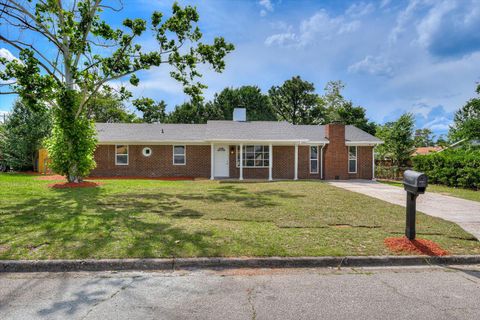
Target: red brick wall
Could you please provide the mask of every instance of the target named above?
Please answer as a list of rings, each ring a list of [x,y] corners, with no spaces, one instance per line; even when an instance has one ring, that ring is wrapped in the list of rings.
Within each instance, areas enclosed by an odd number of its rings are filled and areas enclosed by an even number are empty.
[[[369,146],[357,146],[357,173],[353,174],[349,173],[349,179],[372,179],[372,150],[373,147]]]
[[[173,145],[129,145],[129,165],[115,165],[115,145],[99,145],[96,150],[94,156],[97,166],[92,172],[90,176],[130,176],[153,177],[186,176],[184,177],[210,177],[210,145],[186,145],[186,165],[173,165]],[[148,147],[152,149],[152,154],[148,157],[143,156],[142,151],[144,147]]]
[[[98,166],[92,171],[91,176],[124,176],[157,177],[182,176],[210,178],[210,145],[186,145],[186,165],[173,165],[172,155],[173,151],[172,145],[129,145],[129,165],[115,165],[115,145],[99,145],[94,156]],[[372,179],[372,147],[358,147],[358,153],[357,157],[358,165],[356,174],[348,174],[348,148],[335,140],[334,136],[330,135],[330,144],[324,147],[324,179],[335,179],[336,174],[341,179],[357,178],[362,179]],[[273,146],[273,167],[272,174],[274,179],[294,179],[294,146]],[[310,174],[309,151],[309,146],[299,146],[298,173],[298,179],[320,179],[320,167],[318,174]],[[268,168],[244,168],[244,179],[268,179]],[[230,164],[230,178],[239,178],[239,168],[236,167],[235,146],[229,146]],[[153,154],[149,157],[143,156],[142,151],[144,147],[150,147]],[[322,165],[319,145],[319,166]]]
[[[321,158],[320,160],[321,155],[320,152],[321,146],[318,146],[318,173],[314,174],[315,173],[310,173],[310,147],[308,146],[299,146],[298,155],[298,178],[301,179],[320,179],[320,172]]]
[[[324,176],[326,180],[331,180],[336,179],[345,180],[349,178],[348,173],[348,151],[345,142],[345,126],[342,124],[329,124],[325,126],[325,135],[329,140],[329,144],[324,149]]]

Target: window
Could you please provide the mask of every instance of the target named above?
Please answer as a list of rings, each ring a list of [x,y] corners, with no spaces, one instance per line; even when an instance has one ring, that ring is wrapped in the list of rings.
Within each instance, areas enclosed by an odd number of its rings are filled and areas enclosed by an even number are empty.
[[[257,145],[244,145],[243,148],[243,167],[260,168],[269,167],[269,146]],[[239,167],[240,165],[239,158],[240,160],[240,149],[237,145],[236,154],[236,166]]]
[[[186,164],[186,160],[185,151],[186,147],[184,146],[177,145],[173,146],[173,164],[176,165],[184,165]]]
[[[116,157],[116,165],[128,165],[128,145],[116,145],[115,155]]]
[[[357,171],[357,146],[349,146],[348,149],[348,154],[349,152],[348,159],[348,167],[349,173],[356,173]]]
[[[310,149],[310,173],[318,173],[318,146],[311,146]]]
[[[143,156],[148,157],[152,154],[152,152],[151,148],[147,147],[146,147],[144,148],[143,148],[142,152]]]

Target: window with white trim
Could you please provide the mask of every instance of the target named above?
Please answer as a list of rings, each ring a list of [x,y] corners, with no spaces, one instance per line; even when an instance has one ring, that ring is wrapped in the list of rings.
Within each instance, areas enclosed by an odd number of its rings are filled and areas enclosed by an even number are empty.
[[[357,146],[349,146],[348,149],[348,172],[351,173],[356,173],[357,171]]]
[[[317,174],[318,172],[318,146],[310,146],[310,173]]]
[[[259,145],[243,145],[243,167],[250,168],[262,168],[269,167],[269,146]],[[239,158],[240,160],[240,149],[237,145],[236,152],[236,166],[239,167],[240,165]]]
[[[173,148],[173,164],[176,165],[185,165],[186,163],[186,146],[182,145],[174,145]]]
[[[128,150],[128,145],[116,145],[115,154],[115,164],[118,165],[128,165],[129,161]]]

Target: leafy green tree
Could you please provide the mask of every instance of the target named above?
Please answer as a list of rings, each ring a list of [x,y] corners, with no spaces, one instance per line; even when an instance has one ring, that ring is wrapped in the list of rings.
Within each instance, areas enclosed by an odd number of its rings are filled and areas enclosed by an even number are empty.
[[[43,139],[49,135],[52,126],[51,117],[48,110],[43,107],[39,107],[34,110],[25,106],[19,99],[14,104],[12,112],[4,125],[3,137],[0,141],[3,160],[9,166],[16,170],[30,170],[34,168],[35,164],[37,151],[41,148]]]
[[[291,79],[287,80],[280,86],[272,86],[268,92],[271,100],[273,109],[277,115],[279,119],[288,121],[293,124],[311,124],[318,123],[319,116],[321,112],[321,109],[318,104],[318,96],[315,92],[314,84],[303,80],[298,76],[296,76]]]
[[[5,137],[5,127],[3,122],[1,120],[0,123],[0,172],[2,172],[6,170],[7,169],[7,165],[5,161],[3,156],[3,152]]]
[[[422,128],[424,129],[416,129],[414,135],[414,143],[415,147],[424,147],[433,146],[435,145],[434,140],[433,131],[427,128]]]
[[[106,91],[97,93],[89,102],[86,108],[88,118],[96,122],[105,123],[124,123],[137,122],[138,120],[136,116],[133,112],[128,111],[119,95],[111,91],[106,90]]]
[[[455,113],[453,126],[450,129],[449,134],[449,138],[452,143],[464,139],[480,139],[480,83],[477,87],[476,92],[479,96],[475,98],[470,99],[464,106]]]
[[[413,129],[414,131],[414,116],[410,113],[404,113],[397,121],[389,122],[382,126],[378,125],[376,135],[385,142],[376,148],[376,153],[378,157],[391,159],[396,166],[404,166],[410,158],[414,150]]]
[[[436,145],[443,147],[447,147],[448,145],[448,141],[445,139],[443,134],[439,136],[436,142]]]
[[[19,51],[19,59],[10,60],[0,57],[0,65],[4,65],[0,79],[10,84],[8,90],[1,93],[17,93],[26,106],[33,108],[42,100],[51,103],[55,120],[52,137],[48,145],[53,168],[57,173],[66,175],[69,182],[79,182],[95,165],[93,158],[96,140],[94,127],[87,115],[87,107],[94,96],[106,88],[110,82],[128,76],[131,85],[139,85],[136,72],[165,64],[171,65],[170,75],[182,84],[186,93],[199,100],[204,85],[196,80],[200,75],[197,65],[205,63],[211,65],[213,70],[220,72],[225,68],[224,57],[235,48],[222,38],[215,38],[210,46],[201,42],[202,34],[197,25],[199,18],[196,8],[189,6],[181,7],[175,2],[172,7],[172,14],[165,18],[162,12],[154,11],[149,22],[142,19],[125,19],[119,28],[112,27],[108,22],[102,19],[102,12],[106,10],[118,10],[102,0],[81,0],[70,2],[66,8],[62,1],[31,0],[27,2],[15,0],[0,0],[0,24],[16,29],[18,32],[0,34],[0,41],[6,43]],[[139,42],[149,28],[159,45],[156,51],[146,51]],[[132,96],[123,86],[119,90],[122,98]]]
[[[155,102],[152,98],[143,98],[143,97],[132,101],[134,106],[135,106],[137,110],[141,111],[143,113],[142,120],[143,122],[150,123],[160,122],[161,123],[165,122],[166,118],[166,104],[163,100],[159,102]]]
[[[194,123],[198,124],[205,123],[209,120],[224,120],[224,116],[223,111],[215,107],[213,103],[209,102],[205,104],[201,102],[186,102],[182,104],[177,106],[176,106],[174,110],[169,114],[167,118],[167,122],[172,123]]]
[[[276,114],[274,112],[268,95],[262,94],[261,89],[257,86],[244,86],[237,88],[226,88],[219,93],[215,95],[213,102],[214,107],[222,111],[224,120],[232,120],[233,116],[233,109],[239,107],[246,108],[247,114],[247,120],[252,121],[273,121],[277,120]]]
[[[345,86],[342,81],[329,81],[325,88],[325,93],[321,98],[321,106],[325,109],[323,117],[320,122],[324,124],[337,121],[349,125],[353,125],[375,136],[376,124],[368,120],[366,116],[366,110],[362,107],[353,105],[352,101],[347,101],[341,93]]]

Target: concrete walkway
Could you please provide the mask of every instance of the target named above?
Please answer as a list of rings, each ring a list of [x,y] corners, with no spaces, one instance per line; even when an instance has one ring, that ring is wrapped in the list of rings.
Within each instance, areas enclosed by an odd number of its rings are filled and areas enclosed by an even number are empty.
[[[465,230],[480,240],[480,202],[472,201],[444,195],[436,193],[427,192],[423,195],[420,195],[417,199],[417,210],[431,216],[438,217],[456,223]],[[402,188],[373,181],[363,180],[352,180],[348,181],[329,181],[331,185],[379,199],[396,205],[406,206],[406,193]]]

